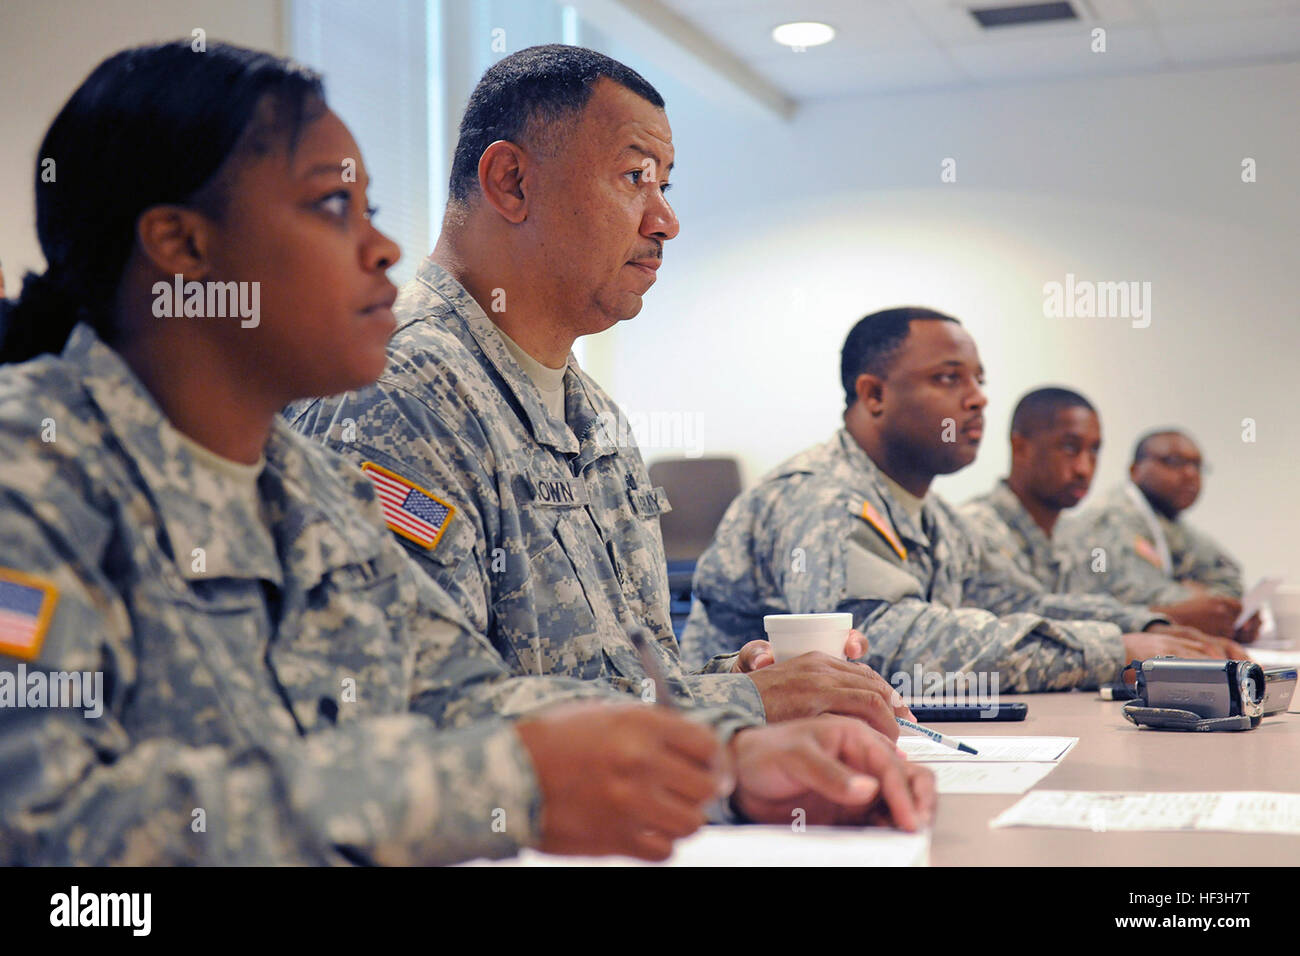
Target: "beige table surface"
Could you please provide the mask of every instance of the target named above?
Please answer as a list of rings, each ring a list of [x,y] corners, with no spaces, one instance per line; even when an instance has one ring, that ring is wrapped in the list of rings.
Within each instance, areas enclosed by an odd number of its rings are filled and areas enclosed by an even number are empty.
[[[1121,702],[1102,701],[1094,691],[1008,696],[1000,699],[1026,702],[1030,708],[1025,722],[926,722],[952,736],[1030,735],[1079,737],[1074,749],[1032,790],[1151,791],[1201,791],[1250,790],[1300,793],[1300,713],[1271,716],[1250,732],[1182,733],[1140,729],[1124,720]],[[1104,832],[1019,827],[990,830],[989,822],[1020,799],[1021,795],[948,795],[941,796],[931,849],[931,865],[1103,865],[1140,866],[1300,865],[1300,836],[1224,833]]]

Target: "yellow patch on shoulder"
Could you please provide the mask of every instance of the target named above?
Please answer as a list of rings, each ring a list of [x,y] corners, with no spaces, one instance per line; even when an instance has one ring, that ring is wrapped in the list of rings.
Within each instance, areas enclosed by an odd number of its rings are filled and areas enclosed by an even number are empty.
[[[859,515],[870,524],[890,545],[900,559],[905,561],[907,557],[907,552],[891,523],[873,507],[869,501],[864,501]]]

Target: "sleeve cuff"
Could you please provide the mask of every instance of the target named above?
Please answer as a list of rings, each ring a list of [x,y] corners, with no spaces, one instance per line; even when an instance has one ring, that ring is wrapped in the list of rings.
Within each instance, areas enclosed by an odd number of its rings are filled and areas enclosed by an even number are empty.
[[[708,708],[723,708],[746,715],[750,724],[760,724],[766,721],[765,707],[757,686],[747,675],[730,673],[720,674],[686,675],[683,682],[690,692],[694,701],[698,706]]]
[[[1142,608],[1134,608],[1130,620],[1122,625],[1127,633],[1147,630],[1152,626],[1158,624],[1173,624],[1172,619],[1163,614]]]
[[[738,657],[739,651],[727,654],[712,657],[696,674],[711,674],[732,673],[734,664]]]
[[[452,863],[477,858],[497,859],[512,856],[524,847],[536,846],[540,840],[542,799],[531,757],[510,722],[488,719],[461,730],[436,733],[432,740],[432,760],[434,767],[434,798],[432,820],[407,820],[415,831],[407,837],[432,846],[422,863]]]
[[[1093,681],[1086,687],[1092,688],[1121,679],[1122,669],[1128,662],[1120,628],[1112,624],[1105,624],[1103,633],[1097,639],[1086,642],[1084,646],[1085,666]]]

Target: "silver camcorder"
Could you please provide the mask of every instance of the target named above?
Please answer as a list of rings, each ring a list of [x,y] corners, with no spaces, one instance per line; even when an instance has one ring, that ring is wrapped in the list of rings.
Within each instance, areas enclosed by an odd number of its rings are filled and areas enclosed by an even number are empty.
[[[1136,672],[1136,699],[1125,705],[1125,718],[1137,725],[1166,730],[1203,731],[1248,730],[1258,725],[1264,714],[1266,680],[1263,668],[1255,662],[1228,660],[1198,660],[1158,657],[1129,664]]]

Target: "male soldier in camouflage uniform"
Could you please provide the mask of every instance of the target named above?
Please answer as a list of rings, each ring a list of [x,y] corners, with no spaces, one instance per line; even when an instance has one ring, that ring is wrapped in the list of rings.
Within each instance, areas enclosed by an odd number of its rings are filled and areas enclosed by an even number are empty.
[[[1239,612],[1243,589],[1240,565],[1207,536],[1179,520],[1179,515],[1195,502],[1201,490],[1202,456],[1194,441],[1184,433],[1170,429],[1149,433],[1136,444],[1129,481],[1107,493],[1098,503],[1087,508],[1063,530],[1078,562],[1090,566],[1096,557],[1105,554],[1105,571],[1095,573],[1096,587],[1123,601],[1155,605],[1177,603],[1212,595],[1226,607],[1222,616],[1231,619]]]
[[[1062,512],[1074,507],[1088,494],[1101,445],[1101,426],[1094,407],[1081,395],[1068,389],[1051,387],[1031,391],[1018,402],[1011,421],[1011,472],[988,493],[973,499],[958,510],[978,535],[982,547],[1001,556],[1035,579],[1049,592],[1098,592],[1105,576],[1091,571],[1090,565],[1062,543],[1068,536],[1069,519]],[[1227,637],[1233,635],[1232,623],[1241,608],[1225,598],[1205,595],[1151,608],[1178,623]],[[1252,633],[1240,633],[1238,639],[1252,639]]]
[[[433,254],[396,302],[400,325],[389,345],[389,364],[375,387],[289,409],[293,426],[362,463],[380,485],[390,525],[426,571],[454,596],[516,674],[560,674],[606,681],[636,693],[649,684],[628,635],[645,627],[675,693],[697,703],[734,705],[771,721],[831,711],[863,718],[891,738],[898,736],[889,686],[865,667],[818,654],[743,677],[733,656],[713,663],[708,674],[683,674],[671,625],[666,566],[657,516],[669,506],[663,491],[652,486],[637,448],[619,435],[617,406],[568,354],[572,341],[635,315],[679,223],[664,197],[674,152],[662,98],[644,79],[618,62],[579,47],[549,46],[513,53],[488,70],[469,101],[457,147],[443,232]],[[411,499],[418,500],[422,523],[412,523]]]
[[[763,614],[849,611],[870,642],[869,662],[879,672],[997,673],[1000,690],[1029,691],[1091,686],[1116,679],[1129,658],[1198,650],[1191,640],[1177,634],[1129,633],[1109,621],[1117,605],[1086,595],[1049,595],[1035,581],[980,548],[952,508],[928,490],[934,476],[960,470],[974,459],[983,429],[982,367],[973,341],[953,318],[926,309],[902,308],[869,315],[850,331],[842,357],[842,379],[848,404],[844,428],[828,442],[792,458],[735,501],[721,523],[716,540],[700,560],[695,581],[696,601],[683,638],[684,657],[695,662],[737,647],[761,633]],[[1166,627],[1157,615],[1121,615],[1127,628]]]

